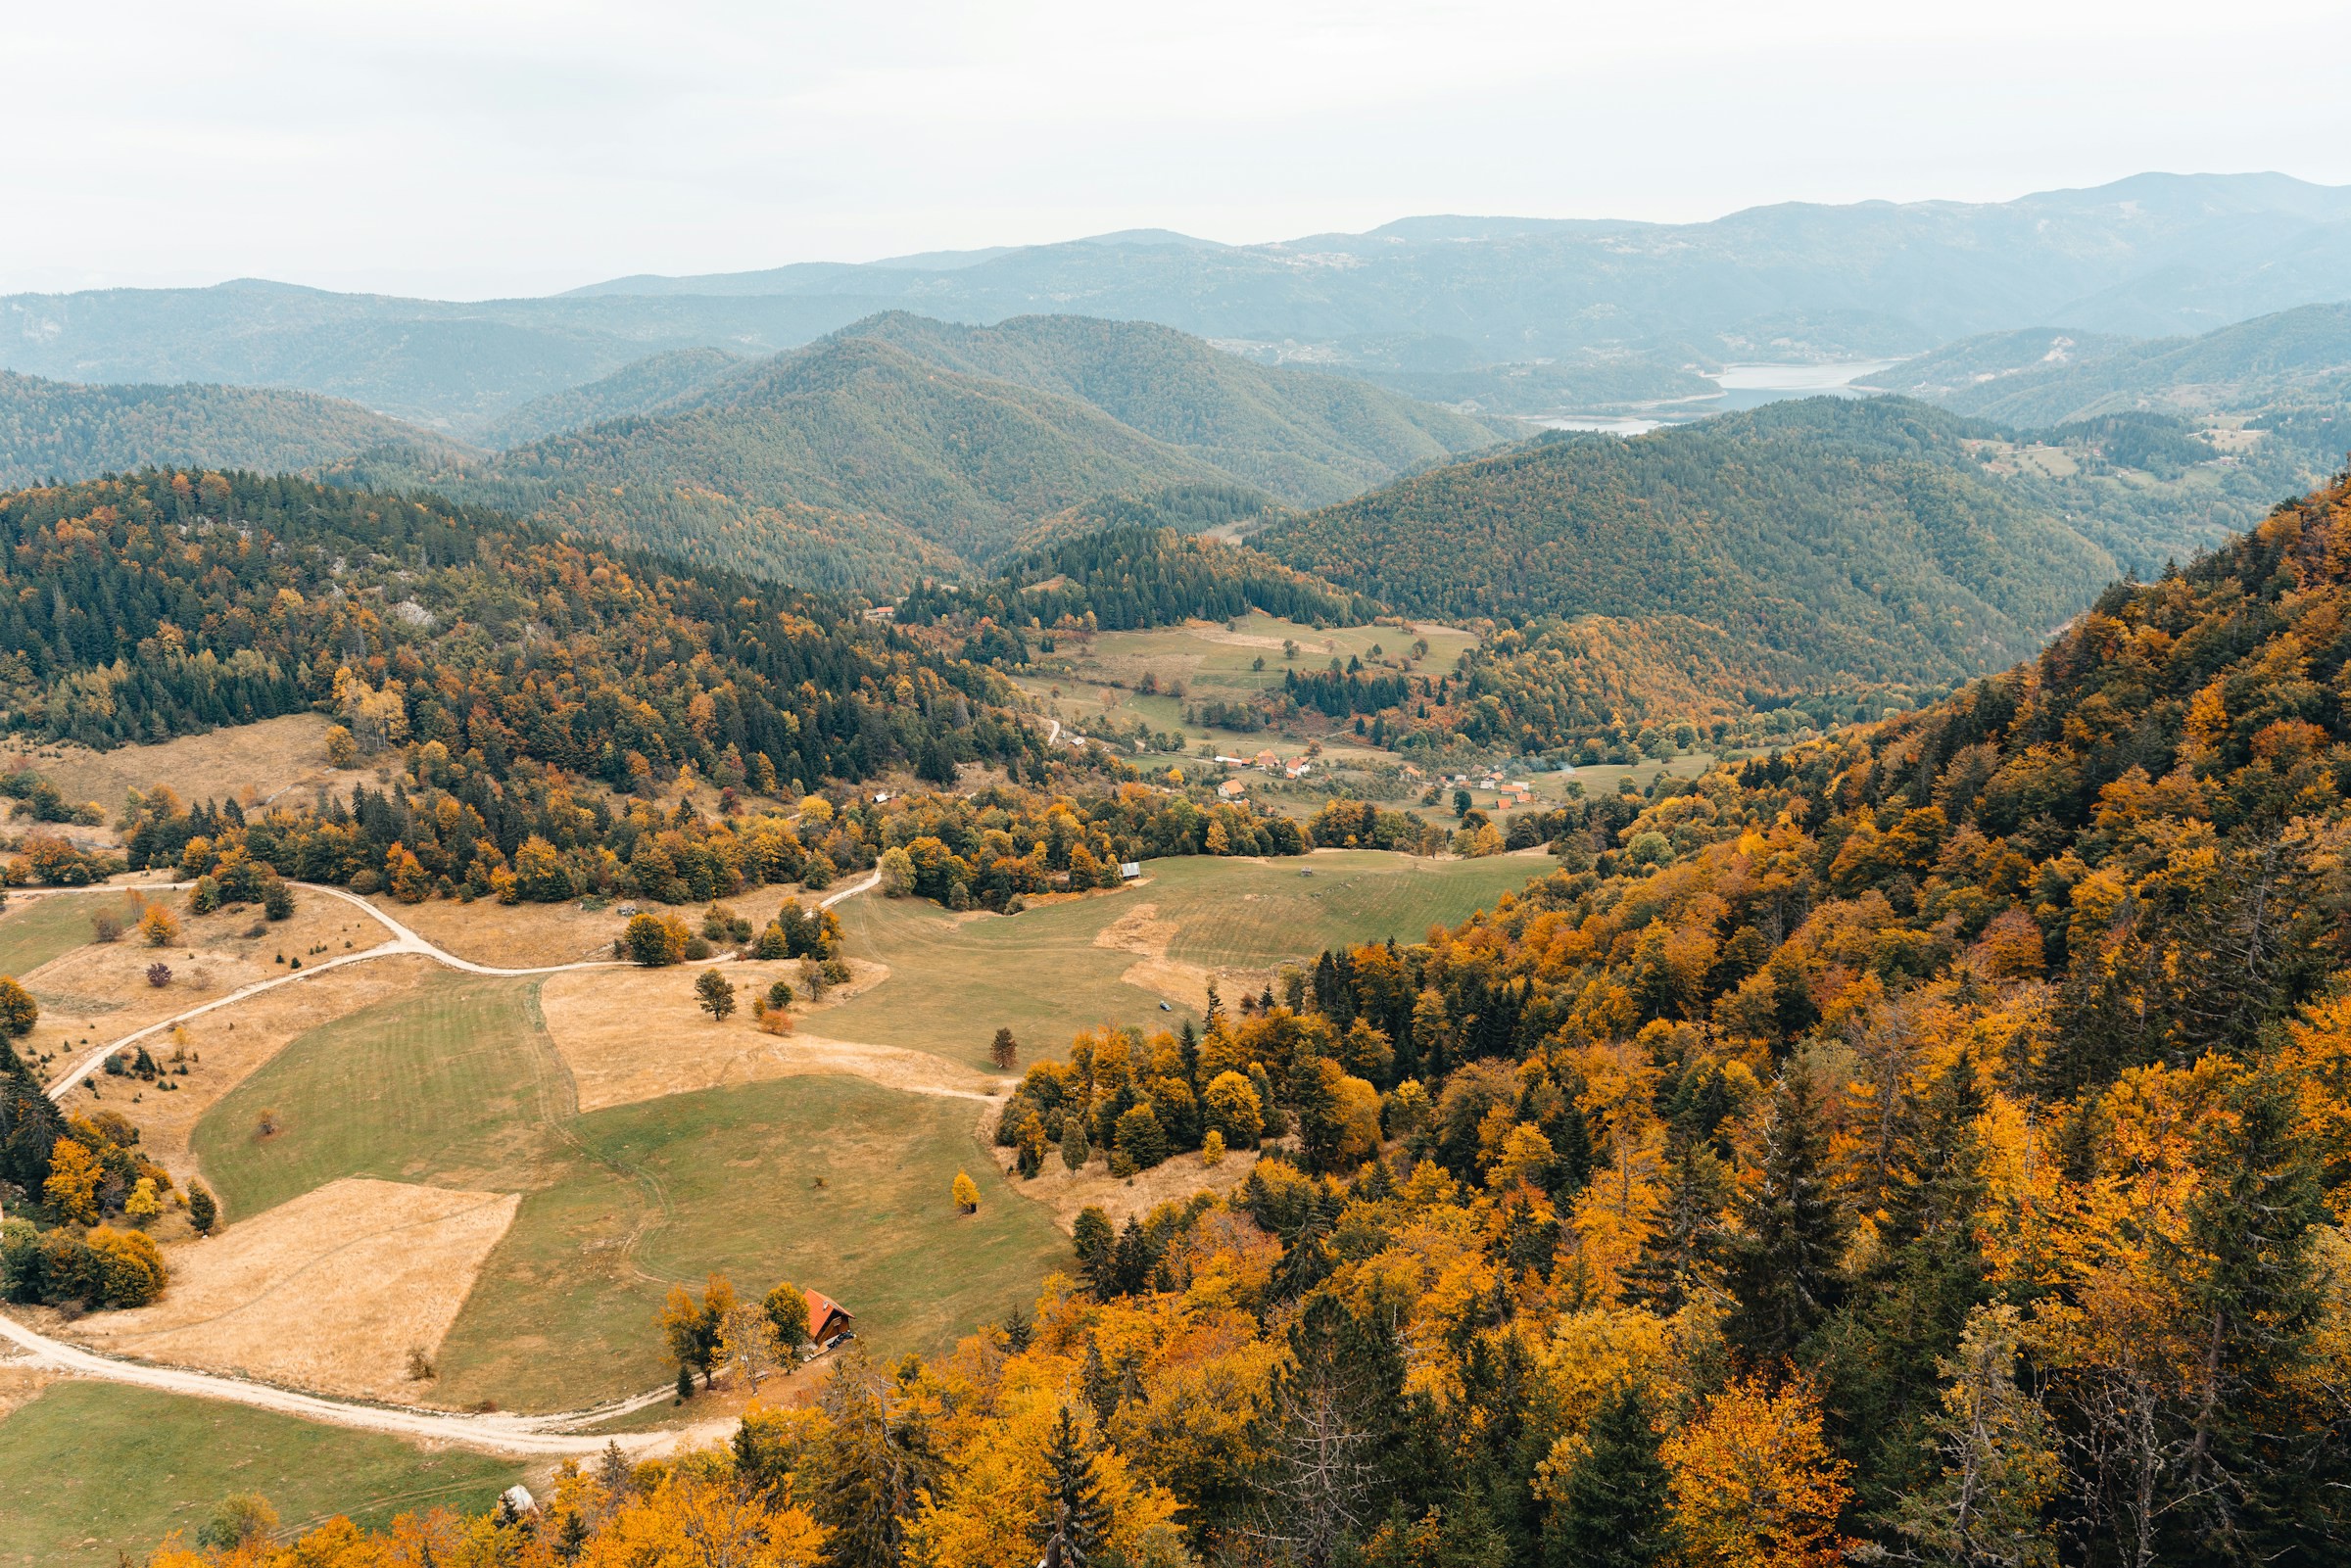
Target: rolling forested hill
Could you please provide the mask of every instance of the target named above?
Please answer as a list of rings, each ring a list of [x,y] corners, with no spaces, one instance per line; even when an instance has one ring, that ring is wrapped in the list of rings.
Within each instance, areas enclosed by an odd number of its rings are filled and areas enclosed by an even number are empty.
[[[266,471],[312,469],[377,448],[404,448],[454,458],[463,450],[439,436],[338,399],[276,389],[198,385],[83,386],[0,371],[0,488],[56,479],[72,480],[151,465],[178,464]]]
[[[358,463],[347,471],[356,482],[413,485],[595,531],[698,563],[746,569],[816,587],[899,592],[925,574],[960,576],[1024,542],[1043,521],[1103,497],[1148,494],[1175,486],[1241,488],[1303,503],[1334,499],[1493,438],[1485,424],[1363,385],[1251,365],[1163,328],[1039,317],[974,332],[895,315],[865,324],[802,351],[736,368],[651,411],[532,441],[482,462],[424,468]]]
[[[1995,462],[2004,481],[2031,502],[2066,517],[2142,575],[2259,522],[2279,495],[2299,493],[2342,470],[2351,448],[2351,305],[2313,305],[2227,326],[2193,338],[2135,339],[2044,328],[1971,338],[1902,363],[1875,380],[1878,385],[2015,428],[2018,451]]]
[[[1307,624],[1356,624],[1379,612],[1379,606],[1241,546],[1213,542],[1144,522],[1128,522],[1039,546],[1005,562],[991,582],[965,589],[924,584],[897,605],[897,619],[905,624],[990,619],[1016,636],[1032,621],[1049,629],[1069,617],[1111,632],[1173,625],[1191,619],[1227,620],[1254,610]],[[1025,645],[972,654],[994,661],[1009,654],[1025,653]]]
[[[626,786],[647,768],[659,779],[692,762],[707,777],[741,776],[764,755],[776,781],[862,778],[936,750],[954,758],[1041,756],[1033,731],[989,715],[993,676],[932,654],[837,601],[712,569],[684,574],[644,555],[572,543],[495,514],[289,479],[152,470],[131,477],[0,495],[0,544],[12,591],[0,597],[0,727],[105,748],[332,705],[364,741],[443,741],[455,755],[478,749],[495,775],[525,758]]]
[[[2065,525],[1988,484],[1964,446],[1975,428],[1940,410],[1896,400],[1817,400],[1777,405],[1635,439],[1565,437],[1427,472],[1350,502],[1275,524],[1252,541],[1274,557],[1411,613],[1532,623],[1595,616],[1634,622],[1668,615],[1716,629],[1726,653],[1781,680],[1955,680],[2026,656],[2117,572],[2112,556]]]
[[[963,326],[894,311],[855,325],[849,334],[885,340],[932,363],[1077,399],[1150,436],[1201,457],[1236,479],[1294,505],[1315,505],[1356,495],[1408,469],[1494,444],[1505,432],[1446,408],[1346,380],[1268,369],[1167,327],[1075,315],[1021,316],[987,327]]]
[[[532,400],[481,432],[482,442],[496,449],[509,448],[554,434],[647,411],[707,385],[742,362],[741,357],[724,350],[704,347],[670,351],[634,361],[598,380]]]

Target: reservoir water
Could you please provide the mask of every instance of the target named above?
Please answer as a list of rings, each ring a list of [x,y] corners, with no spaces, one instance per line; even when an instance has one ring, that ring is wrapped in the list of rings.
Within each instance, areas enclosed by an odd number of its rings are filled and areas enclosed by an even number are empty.
[[[1751,408],[1786,399],[1825,396],[1856,397],[1865,395],[1854,383],[1868,380],[1901,361],[1893,358],[1826,362],[1727,364],[1721,371],[1704,373],[1721,391],[1655,406],[1655,411],[1638,414],[1591,414],[1567,412],[1521,417],[1535,428],[1600,432],[1630,438],[1669,425],[1688,423],[1714,414]]]

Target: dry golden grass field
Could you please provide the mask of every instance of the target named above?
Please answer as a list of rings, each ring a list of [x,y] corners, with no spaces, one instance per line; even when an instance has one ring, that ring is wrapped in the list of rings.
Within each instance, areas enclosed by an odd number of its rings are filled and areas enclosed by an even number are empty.
[[[423,1391],[411,1373],[410,1353],[435,1357],[487,1258],[510,1225],[520,1199],[516,1194],[456,1190],[360,1178],[336,1180],[206,1239],[172,1248],[172,1287],[159,1304],[132,1310],[93,1314],[76,1324],[73,1337],[98,1348],[153,1360],[247,1375],[297,1387],[360,1398],[414,1402]]]

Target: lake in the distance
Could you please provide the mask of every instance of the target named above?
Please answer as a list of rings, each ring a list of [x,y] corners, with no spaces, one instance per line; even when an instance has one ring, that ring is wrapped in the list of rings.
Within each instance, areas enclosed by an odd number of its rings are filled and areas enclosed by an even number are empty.
[[[1756,407],[1774,401],[1816,396],[1862,396],[1852,384],[1884,372],[1901,361],[1889,358],[1831,362],[1732,364],[1707,375],[1721,390],[1718,394],[1680,401],[1652,414],[1624,415],[1565,413],[1523,417],[1525,423],[1543,429],[1600,432],[1627,437],[1641,435],[1668,425],[1687,423],[1711,414]]]
[[[1834,362],[1780,364],[1769,363],[1732,364],[1708,376],[1723,390],[1720,399],[1706,399],[1706,413],[1752,407],[1784,399],[1828,395],[1857,395],[1852,383],[1881,373],[1901,361],[1892,358]]]

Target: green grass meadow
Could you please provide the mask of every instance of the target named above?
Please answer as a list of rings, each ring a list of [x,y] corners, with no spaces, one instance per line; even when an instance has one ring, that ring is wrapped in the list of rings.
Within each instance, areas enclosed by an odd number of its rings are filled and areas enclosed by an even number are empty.
[[[763,1292],[780,1277],[825,1291],[857,1314],[860,1334],[880,1354],[936,1350],[1032,1295],[1068,1248],[1044,1210],[1004,1188],[975,1137],[973,1103],[903,1093],[845,1076],[809,1076],[703,1091],[577,1116],[568,1077],[538,1018],[534,982],[440,975],[422,997],[379,1004],[304,1035],[215,1108],[198,1126],[194,1147],[234,1219],[349,1174],[520,1193],[524,1201],[439,1353],[438,1401],[530,1409],[570,1408],[660,1385],[671,1373],[651,1322],[670,1284],[723,1271],[743,1290]],[[970,1170],[988,1196],[978,1216],[957,1215],[947,1192],[957,1169]],[[281,1130],[264,1139],[256,1129],[265,1109]]]
[[[1097,933],[1143,903],[1177,927],[1168,957],[1212,968],[1262,969],[1312,959],[1325,947],[1387,939],[1416,943],[1432,925],[1453,925],[1552,869],[1548,857],[1517,855],[1472,860],[1433,860],[1378,851],[1340,851],[1264,862],[1197,857],[1150,861],[1145,884],[1114,894],[1038,907],[1013,917],[955,916],[928,903],[866,897],[840,907],[848,953],[890,965],[892,975],[871,991],[817,1016],[807,1027],[819,1034],[924,1050],[981,1067],[996,1026],[1011,1026],[1030,1060],[1058,1052],[1078,1030],[1106,1023],[1171,1026],[1193,1013],[1180,1003],[1163,1013],[1159,996],[1121,979],[1136,955],[1094,944]]]
[[[1136,955],[1093,943],[1099,931],[1149,896],[1146,889],[1037,907],[1013,917],[954,916],[931,903],[865,896],[839,907],[848,954],[888,964],[891,976],[869,992],[817,1015],[805,1024],[810,1033],[921,1050],[978,1067],[988,1067],[987,1048],[998,1025],[1011,1026],[1031,1061],[1040,1051],[1058,1052],[1077,1031],[1105,1024],[1166,1024],[1196,1014],[1180,1003],[1162,1013],[1160,995],[1121,980]]]
[[[192,1535],[220,1497],[255,1491],[272,1501],[286,1535],[345,1513],[363,1526],[381,1525],[398,1513],[440,1505],[478,1513],[522,1476],[522,1464],[452,1449],[429,1453],[392,1437],[347,1431],[244,1406],[116,1385],[71,1381],[55,1384],[0,1421],[0,1563],[59,1568],[106,1568],[143,1560],[174,1528]]]
[[[0,974],[19,977],[92,940],[91,916],[103,910],[122,907],[101,894],[51,895],[20,902],[18,907],[0,916]]]
[[[1400,944],[1421,941],[1432,926],[1453,926],[1554,868],[1547,856],[1514,855],[1472,860],[1436,860],[1379,851],[1342,850],[1291,860],[1221,861],[1203,857],[1152,862],[1152,883],[1141,892],[1159,906],[1158,919],[1176,921],[1182,930],[1170,946],[1171,958],[1214,967],[1262,968],[1313,958],[1325,948],[1395,938]]]

